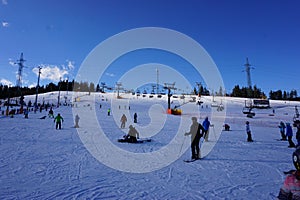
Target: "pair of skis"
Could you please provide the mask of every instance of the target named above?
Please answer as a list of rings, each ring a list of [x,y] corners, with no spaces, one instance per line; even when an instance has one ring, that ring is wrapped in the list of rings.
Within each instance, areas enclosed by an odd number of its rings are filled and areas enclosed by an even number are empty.
[[[184,162],[189,163],[199,160],[202,160],[204,158],[197,158],[199,159],[194,159],[184,160]]]

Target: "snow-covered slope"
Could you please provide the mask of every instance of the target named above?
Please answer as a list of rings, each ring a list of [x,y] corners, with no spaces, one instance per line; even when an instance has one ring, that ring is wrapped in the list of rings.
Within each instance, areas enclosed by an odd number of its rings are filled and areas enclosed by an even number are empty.
[[[291,156],[294,149],[287,148],[287,141],[276,141],[281,137],[277,126],[280,121],[291,122],[294,114],[294,108],[297,103],[278,101],[271,101],[272,109],[262,110],[255,110],[256,114],[252,119],[246,117],[242,112],[244,100],[239,98],[219,97],[214,98],[217,104],[223,103],[226,109],[218,112],[215,107],[211,109],[212,97],[202,97],[203,106],[197,106],[195,102],[190,102],[188,97],[183,100],[179,98],[173,99],[172,106],[182,104],[181,108],[183,112],[182,116],[166,115],[166,97],[161,98],[137,97],[130,94],[122,95],[123,99],[116,99],[114,94],[94,94],[90,95],[68,92],[70,94],[62,93],[62,101],[66,100],[72,102],[74,106],[61,106],[53,110],[55,114],[60,113],[64,117],[63,130],[55,130],[53,118],[39,119],[48,114],[45,110],[36,113],[30,112],[29,119],[24,119],[23,115],[17,115],[13,118],[0,116],[0,199],[140,199],[274,199],[278,193],[284,179],[283,171],[293,169]],[[207,115],[214,125],[210,130],[209,144],[220,137],[217,143],[204,159],[190,163],[182,162],[190,157],[190,139],[183,136],[184,132],[188,131],[192,116],[197,116],[200,123]],[[130,124],[134,125],[140,133],[140,138],[152,138],[151,142],[139,144],[118,143],[117,139],[122,137],[127,131]],[[255,142],[251,143],[246,142],[245,120],[249,120]],[[38,97],[55,104],[57,101],[57,93],[47,93]],[[224,121],[231,126],[231,131],[218,133],[222,128],[222,116],[226,116]],[[120,129],[120,118],[123,113],[127,115],[128,121],[125,129]],[[79,128],[74,128],[74,115],[80,115]],[[138,124],[133,123],[133,113],[138,113]],[[112,116],[107,116],[107,111],[110,107]],[[103,132],[105,137],[98,132],[99,126]],[[204,153],[206,145],[204,141],[202,148]],[[25,97],[26,101],[35,97]],[[275,116],[270,116],[275,109]],[[157,160],[150,155],[157,155]],[[80,96],[75,103],[73,99]],[[97,123],[91,123],[96,119]]]

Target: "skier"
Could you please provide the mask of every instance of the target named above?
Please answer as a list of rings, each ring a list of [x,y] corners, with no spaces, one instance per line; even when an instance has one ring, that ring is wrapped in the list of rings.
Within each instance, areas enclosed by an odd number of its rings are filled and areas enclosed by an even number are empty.
[[[139,139],[139,133],[131,124],[129,127],[129,131],[127,135],[125,136],[125,140],[130,143],[137,143],[137,139]]]
[[[109,107],[108,112],[108,116],[110,116],[110,113],[111,111]]]
[[[249,142],[253,142],[253,141],[250,128],[249,121],[246,121],[246,126],[247,140]]]
[[[282,140],[286,141],[287,139],[286,140],[285,129],[286,127],[283,121],[281,121],[278,127],[279,127],[281,135],[281,140]]]
[[[203,127],[205,131],[204,132],[204,136],[206,143],[208,140],[209,135],[209,131],[210,121],[208,119],[208,117],[206,117],[202,124]]]
[[[28,108],[24,110],[24,116],[27,120],[28,119],[28,115],[29,113]]]
[[[79,128],[79,122],[80,116],[79,118],[78,114],[76,114],[75,119],[75,126],[73,127],[78,128]]]
[[[292,127],[291,127],[290,123],[286,123],[286,135],[288,138],[289,146],[287,147],[292,148],[296,147],[295,146],[295,145],[292,139],[293,135]]]
[[[121,129],[124,128],[125,128],[125,123],[127,122],[127,118],[125,114],[123,114],[120,121],[121,123]]]
[[[52,107],[51,107],[48,113],[49,118],[54,118],[54,113]]]
[[[56,120],[56,129],[59,129],[57,128],[61,129],[61,122],[65,121],[64,120],[62,116],[61,116],[59,112],[58,114],[54,119],[54,123]]]
[[[190,132],[184,134],[185,136],[190,135],[191,135],[191,146],[192,156],[192,160],[195,159],[199,159],[201,158],[201,154],[199,146],[200,139],[205,131],[205,130],[202,125],[197,122],[197,118],[196,117],[192,117],[192,124],[190,128]],[[200,133],[200,128],[202,131],[202,133]]]
[[[297,129],[296,135],[297,143],[297,147],[300,146],[300,124],[298,124],[296,125]]]
[[[285,179],[283,186],[281,188],[277,197],[280,200],[296,199],[300,199],[300,148],[297,148],[292,157],[294,166],[295,166],[296,170],[291,170],[288,172],[286,173],[288,174],[286,178]]]
[[[137,113],[134,113],[134,123],[137,123]]]

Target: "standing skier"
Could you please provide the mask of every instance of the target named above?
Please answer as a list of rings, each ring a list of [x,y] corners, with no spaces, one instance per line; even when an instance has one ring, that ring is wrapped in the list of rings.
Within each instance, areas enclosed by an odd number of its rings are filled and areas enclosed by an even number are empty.
[[[296,169],[297,170],[293,170],[289,171],[287,177],[286,177],[283,185],[281,188],[279,193],[277,197],[278,199],[279,200],[299,199],[300,199],[300,148],[297,148],[295,152],[293,154],[293,163]]]
[[[29,111],[27,107],[24,111],[24,117],[27,118],[28,118]]]
[[[59,129],[57,128],[61,129],[61,124],[64,120],[62,116],[61,116],[59,112],[58,114],[54,119],[54,123],[56,120],[56,129]]]
[[[134,113],[134,123],[137,123],[137,113]]]
[[[292,148],[296,147],[295,146],[295,145],[292,139],[293,135],[293,131],[291,126],[290,123],[286,123],[286,135],[288,138],[289,146],[287,147]]]
[[[296,125],[297,129],[296,135],[297,143],[297,147],[300,146],[300,124],[298,124]]]
[[[127,122],[127,118],[125,114],[123,114],[120,121],[121,121],[121,129],[125,128],[125,123]]]
[[[249,121],[246,121],[246,126],[247,140],[249,142],[253,142],[253,141],[250,128]]]
[[[80,118],[78,114],[75,116],[75,126],[73,127],[78,128],[79,128],[79,122]]]
[[[199,159],[201,158],[201,154],[199,146],[200,139],[205,131],[205,130],[202,125],[197,122],[197,118],[196,117],[192,117],[192,124],[190,128],[190,132],[184,134],[185,136],[190,135],[191,135],[191,143],[192,159]],[[202,134],[200,133],[200,129],[202,130]]]
[[[281,140],[282,140],[286,141],[287,139],[286,140],[285,129],[286,127],[283,121],[281,121],[278,127],[279,127],[281,135]]]
[[[208,140],[209,135],[209,131],[210,121],[208,119],[208,117],[206,117],[202,124],[202,125],[204,129],[204,136],[206,143]]]
[[[110,116],[111,110],[112,109],[108,108],[108,114],[107,112],[108,116]]]

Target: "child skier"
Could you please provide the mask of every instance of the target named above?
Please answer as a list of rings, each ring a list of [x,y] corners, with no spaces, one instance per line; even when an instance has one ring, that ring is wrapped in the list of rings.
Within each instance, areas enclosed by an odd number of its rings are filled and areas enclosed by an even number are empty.
[[[286,141],[287,139],[286,140],[285,129],[286,127],[283,121],[281,121],[278,127],[279,127],[281,135],[281,140],[282,140]]]
[[[209,135],[209,131],[210,121],[208,119],[208,117],[206,117],[202,124],[202,125],[204,129],[204,136],[206,143],[208,140]]]
[[[61,116],[59,112],[58,114],[54,119],[54,123],[56,120],[56,129],[59,129],[57,128],[61,129],[61,122],[65,121],[64,120],[62,116]]]
[[[286,173],[288,174],[286,178],[285,179],[283,186],[281,188],[279,193],[277,197],[279,200],[298,199],[300,199],[300,148],[297,148],[292,157],[293,157],[293,163],[296,169],[297,170],[292,170]]]
[[[253,141],[250,128],[249,121],[246,121],[246,126],[247,140],[249,142],[253,142]]]

